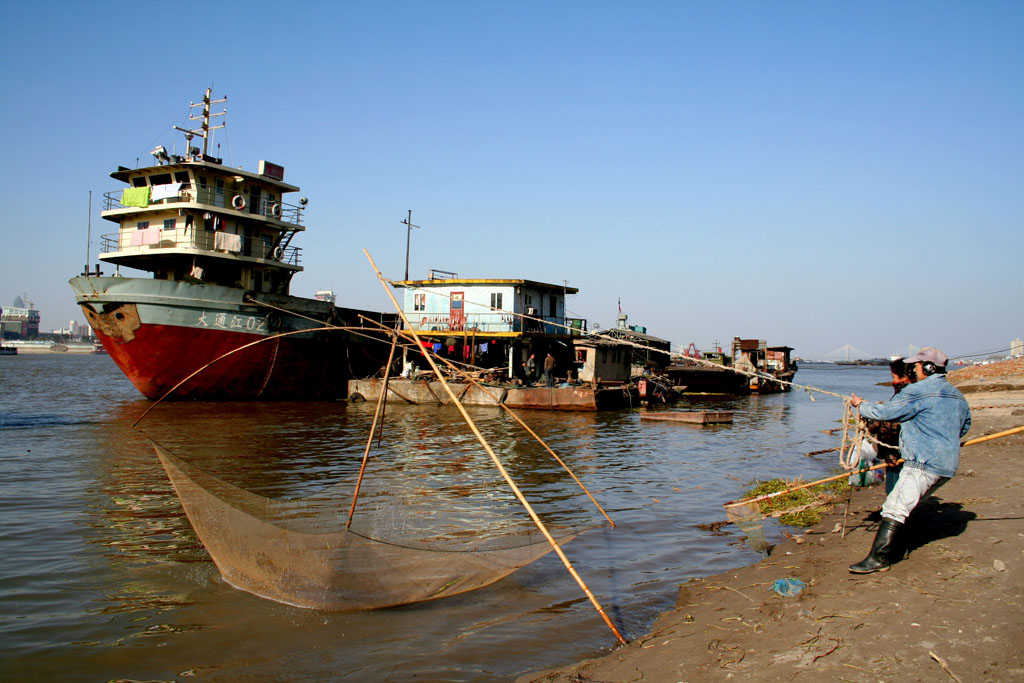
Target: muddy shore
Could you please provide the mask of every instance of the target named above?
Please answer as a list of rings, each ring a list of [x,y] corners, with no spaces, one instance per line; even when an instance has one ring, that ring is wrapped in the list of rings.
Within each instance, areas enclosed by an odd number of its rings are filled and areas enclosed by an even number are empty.
[[[603,656],[520,678],[519,682],[656,682],[739,679],[754,681],[998,681],[1024,679],[1024,432],[964,447],[958,474],[911,516],[901,533],[906,555],[887,572],[868,575],[851,575],[846,567],[866,556],[878,525],[876,514],[885,496],[880,486],[854,490],[847,513],[845,499],[814,528],[795,529],[758,564],[681,584],[675,609],[660,616],[650,633]],[[1024,358],[1009,362],[951,372],[950,380],[961,388],[971,405],[973,421],[968,440],[1024,425]],[[796,596],[784,597],[771,589],[776,579],[797,578],[807,584]]]

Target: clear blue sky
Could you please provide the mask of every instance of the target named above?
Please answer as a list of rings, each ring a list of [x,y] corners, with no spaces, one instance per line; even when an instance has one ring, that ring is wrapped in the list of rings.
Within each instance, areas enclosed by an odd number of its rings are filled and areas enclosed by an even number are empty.
[[[107,175],[120,164],[148,163],[155,144],[183,146],[172,129],[209,84],[228,97],[228,134],[217,138],[226,161],[252,169],[261,157],[286,166],[286,178],[310,198],[306,232],[297,241],[307,270],[294,280],[293,293],[310,297],[317,288],[335,288],[341,304],[385,310],[389,305],[360,251],[366,247],[392,280],[404,276],[406,211],[413,209],[411,277],[437,267],[467,277],[520,277],[578,287],[568,310],[605,326],[615,325],[618,298],[633,322],[664,338],[705,347],[736,335],[796,346],[798,356],[819,357],[847,343],[879,356],[910,345],[937,345],[951,355],[1003,348],[1024,332],[1024,2],[444,2],[216,3],[212,4],[122,3],[7,3],[2,30],[3,246],[0,255],[0,304],[25,292],[41,312],[45,331],[82,318],[66,282],[85,262],[88,191],[93,190],[93,263],[100,234],[114,231],[99,215],[101,194],[121,186]]]

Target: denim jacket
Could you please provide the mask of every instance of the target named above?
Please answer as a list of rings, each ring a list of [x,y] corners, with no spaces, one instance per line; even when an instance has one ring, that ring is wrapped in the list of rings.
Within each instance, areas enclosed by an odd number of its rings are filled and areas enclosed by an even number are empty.
[[[877,405],[860,404],[861,417],[876,420],[897,421],[901,423],[900,438],[900,452],[906,466],[918,468],[939,476],[954,477],[959,464],[960,439],[968,432],[971,424],[970,410],[964,397],[942,374],[935,374],[908,386],[885,403]]]

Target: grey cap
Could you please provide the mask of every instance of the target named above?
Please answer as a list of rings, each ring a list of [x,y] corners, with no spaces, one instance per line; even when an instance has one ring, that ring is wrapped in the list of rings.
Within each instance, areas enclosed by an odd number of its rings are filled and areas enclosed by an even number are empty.
[[[949,358],[941,351],[934,347],[924,347],[915,354],[904,360],[905,364],[910,365],[919,362],[931,362],[937,366],[946,367]]]

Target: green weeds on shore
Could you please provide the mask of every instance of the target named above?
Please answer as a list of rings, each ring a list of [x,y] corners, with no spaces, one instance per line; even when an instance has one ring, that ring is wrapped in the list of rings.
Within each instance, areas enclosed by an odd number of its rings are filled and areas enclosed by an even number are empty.
[[[778,517],[781,524],[798,527],[809,527],[821,522],[822,514],[830,510],[836,497],[850,489],[846,478],[839,480],[779,495],[766,500],[759,501],[760,511],[763,516]],[[762,482],[753,482],[754,487],[748,491],[744,497],[755,497],[782,491],[804,483],[802,479],[787,480],[782,478],[776,478]]]

